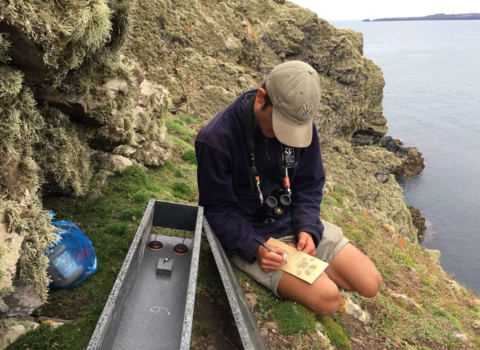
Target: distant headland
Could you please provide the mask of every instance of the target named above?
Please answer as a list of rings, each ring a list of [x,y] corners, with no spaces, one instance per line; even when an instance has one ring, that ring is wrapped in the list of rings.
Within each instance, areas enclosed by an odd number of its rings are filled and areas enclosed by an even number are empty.
[[[368,19],[363,20],[362,22],[386,21],[413,21],[436,20],[480,20],[480,13],[456,14],[445,14],[437,14],[421,17],[409,17],[387,18],[381,18],[372,20]]]

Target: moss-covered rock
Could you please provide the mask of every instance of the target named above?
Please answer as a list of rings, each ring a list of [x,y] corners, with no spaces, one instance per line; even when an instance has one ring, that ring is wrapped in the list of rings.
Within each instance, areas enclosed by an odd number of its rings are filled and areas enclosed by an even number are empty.
[[[361,34],[348,30],[335,28],[312,12],[291,3],[280,4],[276,1],[268,0],[260,3],[251,0],[222,2],[206,1],[200,3],[191,1],[161,2],[151,0],[139,3],[136,14],[137,18],[132,30],[132,39],[127,45],[128,55],[135,56],[145,70],[157,81],[161,81],[172,94],[174,104],[183,111],[209,119],[245,90],[259,86],[267,73],[281,61],[298,59],[309,63],[321,74],[323,91],[322,105],[316,117],[324,142],[330,138],[341,137],[360,145],[378,144],[386,131],[386,122],[381,104],[383,93],[384,80],[380,69],[371,61],[363,57],[363,39]]]
[[[413,227],[410,213],[404,202],[402,190],[393,175],[388,175],[388,180],[380,184],[374,175],[377,171],[383,169],[391,170],[402,162],[391,153],[380,147],[361,146],[353,147],[345,141],[339,140],[331,140],[323,146],[322,151],[327,177],[326,192],[330,191],[336,186],[344,189],[347,197],[354,202],[350,204],[363,208],[368,208],[373,216],[380,225],[388,224],[396,228],[397,232],[408,238],[413,242],[417,241],[417,230]]]
[[[8,51],[10,46],[10,42],[4,37],[7,35],[3,34],[0,34],[0,63],[5,63],[10,60],[9,56],[8,55]]]
[[[0,223],[6,229],[0,238],[0,297],[13,291],[11,298],[15,299],[17,280],[32,286],[41,300],[46,301],[49,278],[46,272],[48,260],[43,253],[57,238],[39,199],[39,188],[48,181],[51,189],[57,187],[66,193],[82,196],[88,192],[92,179],[104,178],[112,167],[109,157],[91,157],[97,154],[96,147],[110,151],[122,144],[130,145],[138,150],[131,158],[149,165],[162,165],[169,155],[165,141],[163,117],[168,105],[167,91],[159,85],[148,82],[133,61],[119,54],[128,37],[133,2],[129,0],[107,0],[50,2],[15,1],[0,1]]]

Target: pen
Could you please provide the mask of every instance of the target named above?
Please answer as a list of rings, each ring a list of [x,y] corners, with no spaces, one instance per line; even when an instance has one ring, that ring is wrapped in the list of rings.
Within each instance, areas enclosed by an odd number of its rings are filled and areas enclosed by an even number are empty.
[[[269,246],[264,242],[261,241],[255,237],[254,240],[261,245],[266,249],[271,252],[282,256],[282,260],[284,264],[286,264],[288,259],[288,255],[289,254],[285,253],[280,254],[276,252]]]
[[[264,242],[263,242],[256,238],[254,238],[255,242],[259,243],[261,245],[266,249],[271,252],[277,254],[273,249]]]

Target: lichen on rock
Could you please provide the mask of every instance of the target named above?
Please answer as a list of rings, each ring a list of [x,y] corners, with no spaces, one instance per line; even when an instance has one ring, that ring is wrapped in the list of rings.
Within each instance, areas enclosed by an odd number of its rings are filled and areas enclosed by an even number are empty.
[[[0,198],[0,223],[5,231],[0,238],[0,296],[10,295],[15,300],[21,282],[32,288],[42,302],[46,301],[49,278],[46,272],[49,260],[42,252],[58,239],[46,210],[42,209],[39,196],[42,185],[50,184],[77,196],[86,194],[93,178],[97,180],[110,173],[112,163],[105,156],[101,165],[93,156],[97,147],[112,152],[115,147],[126,144],[142,149],[137,158],[148,164],[157,166],[163,164],[169,156],[168,147],[165,143],[165,131],[163,117],[169,103],[168,92],[158,84],[148,81],[132,60],[122,56],[119,51],[129,37],[130,17],[134,2],[129,0],[88,0],[56,2],[30,2],[17,0],[8,2],[0,0]]]
[[[3,34],[0,34],[0,63],[5,63],[9,61],[10,59],[10,57],[8,55],[8,51],[10,46],[10,42],[5,38],[7,36]]]
[[[380,184],[374,176],[378,169],[391,169],[401,163],[393,154],[381,148],[364,146],[352,147],[344,140],[331,140],[322,147],[322,151],[327,179],[326,190],[332,190],[336,186],[343,189],[348,197],[353,201],[352,205],[356,205],[361,208],[368,208],[379,225],[387,223],[397,228],[397,232],[415,242],[417,241],[416,230],[412,224],[411,215],[403,200],[402,189],[395,180],[393,175],[388,175],[390,180]]]

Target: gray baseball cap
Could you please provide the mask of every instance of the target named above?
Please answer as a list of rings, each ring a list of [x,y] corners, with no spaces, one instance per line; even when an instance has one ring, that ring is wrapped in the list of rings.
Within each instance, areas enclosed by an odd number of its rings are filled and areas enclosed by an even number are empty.
[[[273,126],[273,130],[277,139],[285,145],[292,147],[308,147],[312,140],[312,128],[313,118],[318,109],[321,95],[320,78],[318,74],[313,67],[306,63],[301,61],[289,61],[276,66],[268,76],[266,82],[266,88],[273,105],[273,114],[272,118]]]

